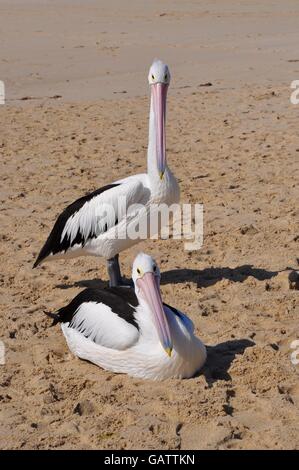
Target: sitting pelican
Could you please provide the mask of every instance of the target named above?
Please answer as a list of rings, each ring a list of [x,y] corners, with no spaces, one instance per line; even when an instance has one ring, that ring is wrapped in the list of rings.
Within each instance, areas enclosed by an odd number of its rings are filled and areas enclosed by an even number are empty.
[[[166,112],[166,99],[170,78],[168,66],[156,59],[150,68],[148,78],[151,91],[151,98],[149,128],[149,137],[147,157],[147,173],[134,175],[105,186],[77,200],[67,207],[59,216],[46,242],[38,255],[33,267],[51,259],[77,257],[83,255],[101,256],[106,258],[111,287],[123,285],[118,258],[120,252],[139,242],[140,238],[128,236],[129,228],[148,221],[151,208],[155,205],[164,204],[169,205],[179,202],[179,185],[167,165],[166,156],[165,124]],[[126,201],[122,206],[124,210],[120,210],[118,200]],[[144,238],[150,235],[147,228]],[[136,204],[140,205],[141,209],[135,210]]]
[[[192,322],[187,316],[176,309],[162,302],[160,287],[160,271],[153,258],[141,252],[134,260],[132,274],[135,290],[114,288],[98,289],[88,288],[80,293],[66,306],[62,308],[55,314],[48,313],[54,320],[53,325],[61,321],[61,328],[72,353],[82,359],[87,360],[105,369],[118,373],[125,373],[133,377],[161,380],[169,378],[189,378],[201,369],[206,359],[206,349],[204,345],[194,334],[194,326]]]

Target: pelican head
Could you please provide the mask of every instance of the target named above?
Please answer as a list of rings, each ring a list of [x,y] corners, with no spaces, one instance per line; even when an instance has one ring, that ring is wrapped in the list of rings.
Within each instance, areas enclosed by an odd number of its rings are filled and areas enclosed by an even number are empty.
[[[155,59],[150,68],[148,77],[149,83],[149,85],[154,85],[160,83],[160,84],[169,85],[171,76],[170,75],[169,69],[167,65],[162,62],[161,60]]]
[[[134,282],[136,295],[142,299],[149,307],[155,327],[157,331],[160,342],[162,346],[168,355],[171,356],[173,346],[168,323],[164,310],[160,290],[160,271],[156,263],[151,256],[142,253],[138,254],[133,263],[132,278]]]
[[[166,109],[166,102],[167,92],[170,81],[170,74],[168,66],[160,60],[155,60],[150,68],[148,78],[151,89],[155,124],[156,146],[157,163],[160,179],[162,180],[164,175],[166,164],[166,142],[165,131]]]

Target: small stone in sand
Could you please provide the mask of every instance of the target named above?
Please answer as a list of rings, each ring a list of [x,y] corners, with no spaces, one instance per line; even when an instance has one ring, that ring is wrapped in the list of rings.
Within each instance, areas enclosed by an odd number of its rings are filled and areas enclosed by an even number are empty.
[[[299,290],[299,271],[296,271],[294,270],[290,272],[288,277],[289,283],[289,287],[290,289]]]

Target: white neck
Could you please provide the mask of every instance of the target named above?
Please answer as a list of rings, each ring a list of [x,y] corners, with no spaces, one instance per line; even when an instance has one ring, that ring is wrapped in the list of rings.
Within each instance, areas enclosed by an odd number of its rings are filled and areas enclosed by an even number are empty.
[[[140,297],[138,299],[139,304],[136,310],[135,317],[139,325],[140,331],[143,337],[147,339],[152,341],[159,342],[159,338],[155,326],[153,322],[152,312],[151,312],[150,308],[145,300]]]
[[[153,315],[148,305],[145,300],[137,295],[139,304],[136,310],[135,317],[138,323],[140,329],[140,333],[144,341],[148,343],[160,344],[159,338],[153,319]],[[174,314],[170,309],[164,306],[164,310],[167,320],[173,342],[173,347],[178,351],[184,351],[188,347],[190,340],[190,334],[184,323],[177,317]],[[193,323],[189,320],[190,324]]]

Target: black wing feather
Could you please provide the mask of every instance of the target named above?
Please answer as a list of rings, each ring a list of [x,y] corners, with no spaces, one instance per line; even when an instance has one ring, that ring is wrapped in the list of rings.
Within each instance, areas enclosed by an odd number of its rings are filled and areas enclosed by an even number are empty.
[[[119,288],[108,288],[104,289],[88,288],[78,294],[67,306],[63,307],[55,314],[53,314],[44,312],[53,319],[53,325],[54,325],[60,322],[65,323],[70,323],[69,326],[72,327],[72,321],[78,309],[83,303],[88,302],[103,303],[109,306],[113,312],[138,329],[139,327],[134,315],[135,309],[138,305],[138,301],[133,289]]]
[[[163,305],[169,308],[174,314],[180,318],[183,318],[179,311],[175,308],[169,305],[164,302],[163,301]]]
[[[111,184],[103,187],[76,200],[76,201],[71,204],[59,215],[49,236],[41,250],[32,268],[34,268],[49,255],[67,251],[70,247],[76,244],[82,244],[84,247],[85,240],[79,230],[74,240],[70,243],[70,239],[66,234],[62,241],[61,236],[66,223],[68,219],[82,208],[84,204],[102,193],[119,185],[120,184]],[[90,238],[93,238],[99,234],[90,234]],[[105,228],[107,232],[107,225]]]

